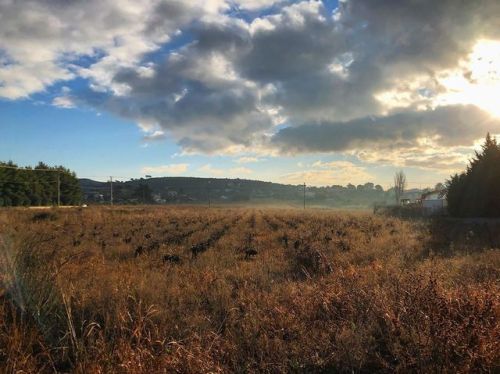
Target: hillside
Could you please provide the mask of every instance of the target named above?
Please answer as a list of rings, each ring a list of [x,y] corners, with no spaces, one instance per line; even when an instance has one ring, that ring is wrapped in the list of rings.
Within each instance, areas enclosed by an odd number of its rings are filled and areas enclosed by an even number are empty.
[[[115,203],[122,204],[141,204],[194,203],[207,204],[209,200],[214,203],[249,202],[278,202],[294,204],[302,204],[304,197],[304,189],[302,185],[288,185],[255,180],[219,178],[170,177],[133,179],[128,181],[119,181],[113,182],[113,198]],[[385,191],[381,186],[370,183],[356,186],[350,184],[346,187],[338,185],[323,187],[306,187],[306,203],[311,205],[368,207],[376,203],[391,203],[394,199],[394,193],[392,189]],[[80,185],[83,195],[84,202],[92,204],[110,202],[110,183],[94,181],[89,179],[80,179]],[[406,195],[410,198],[418,197],[423,191],[419,190],[409,190]]]

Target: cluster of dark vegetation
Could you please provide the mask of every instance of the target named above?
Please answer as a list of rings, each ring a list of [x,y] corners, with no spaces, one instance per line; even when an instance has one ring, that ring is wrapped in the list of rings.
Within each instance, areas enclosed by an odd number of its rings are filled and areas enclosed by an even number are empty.
[[[488,134],[480,152],[476,152],[475,156],[471,161],[466,171],[460,174],[455,174],[447,183],[447,191],[448,209],[451,215],[461,217],[500,217],[500,146],[495,139]]]
[[[24,210],[0,210],[0,343],[0,372],[154,373],[163,372],[181,373],[400,372],[496,372],[500,361],[499,318],[500,298],[500,223],[487,220],[487,224],[458,221],[410,221],[364,214],[334,214],[324,211],[216,209],[197,207],[95,207],[39,212]]]
[[[0,162],[0,206],[41,206],[54,205],[58,204],[58,194],[61,205],[75,205],[80,203],[81,199],[81,192],[76,174],[61,166],[50,167],[41,162],[33,168],[30,167],[20,168],[12,162]]]

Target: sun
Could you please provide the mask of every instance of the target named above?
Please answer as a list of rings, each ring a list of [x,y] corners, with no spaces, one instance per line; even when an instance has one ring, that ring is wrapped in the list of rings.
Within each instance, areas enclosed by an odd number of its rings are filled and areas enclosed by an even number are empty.
[[[500,41],[486,40],[478,41],[469,55],[461,64],[459,69],[454,71],[441,80],[448,92],[441,97],[441,100],[449,104],[473,104],[488,112],[493,116],[500,118]]]

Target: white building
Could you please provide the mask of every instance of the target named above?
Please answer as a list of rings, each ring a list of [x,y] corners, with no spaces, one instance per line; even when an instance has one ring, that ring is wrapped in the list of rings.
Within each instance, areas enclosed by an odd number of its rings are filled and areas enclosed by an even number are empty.
[[[444,210],[447,206],[447,201],[445,197],[441,196],[439,191],[433,191],[422,195],[422,206],[427,214],[433,214],[438,213]]]

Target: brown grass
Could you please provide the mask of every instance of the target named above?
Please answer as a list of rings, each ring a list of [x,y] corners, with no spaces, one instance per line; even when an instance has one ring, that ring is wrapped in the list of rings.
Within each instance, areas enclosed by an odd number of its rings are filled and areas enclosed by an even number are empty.
[[[5,372],[72,372],[84,373],[219,372],[493,372],[499,369],[499,296],[500,252],[482,239],[480,231],[467,228],[467,239],[459,244],[445,239],[450,232],[458,238],[457,227],[416,222],[359,214],[273,210],[180,208],[113,208],[50,211],[45,215],[27,210],[0,210],[1,295],[0,304],[0,371]],[[191,247],[206,242],[204,250],[193,259]],[[162,261],[166,254],[180,256],[181,264]],[[257,250],[257,256],[246,258],[247,249]],[[136,257],[137,247],[144,248]]]

